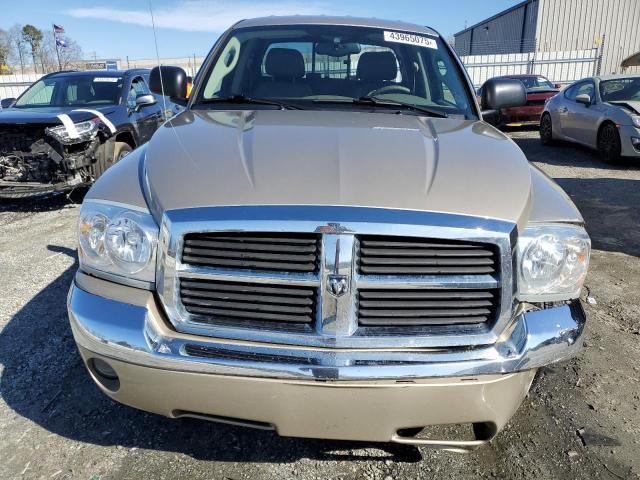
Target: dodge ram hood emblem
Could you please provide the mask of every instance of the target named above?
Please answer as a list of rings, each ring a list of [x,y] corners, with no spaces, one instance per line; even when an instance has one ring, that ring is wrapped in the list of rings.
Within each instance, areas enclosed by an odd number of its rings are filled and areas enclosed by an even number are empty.
[[[349,287],[348,280],[346,276],[336,275],[329,275],[327,283],[327,289],[330,294],[334,296],[339,297],[343,295],[348,291]]]

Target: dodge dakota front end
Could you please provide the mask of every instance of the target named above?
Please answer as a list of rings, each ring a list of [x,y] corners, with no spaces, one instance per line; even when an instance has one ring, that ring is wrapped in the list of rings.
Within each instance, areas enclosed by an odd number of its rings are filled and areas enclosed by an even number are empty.
[[[527,101],[521,82],[500,79],[485,87],[481,111],[462,66],[446,42],[432,29],[404,23],[337,17],[273,17],[239,22],[221,37],[205,62],[186,102],[186,75],[178,68],[162,67],[152,71],[151,86],[187,108],[160,128],[150,143],[134,151],[102,176],[86,196],[79,218],[79,268],[67,301],[73,334],[90,375],[106,394],[122,403],[173,418],[190,417],[274,430],[285,436],[405,443],[457,450],[473,449],[491,440],[520,406],[539,368],[575,356],[582,347],[585,318],[579,299],[589,261],[590,243],[578,211],[563,191],[531,164],[513,142],[482,119],[492,112]],[[451,424],[469,427],[470,437],[441,437],[430,434],[429,426]]]

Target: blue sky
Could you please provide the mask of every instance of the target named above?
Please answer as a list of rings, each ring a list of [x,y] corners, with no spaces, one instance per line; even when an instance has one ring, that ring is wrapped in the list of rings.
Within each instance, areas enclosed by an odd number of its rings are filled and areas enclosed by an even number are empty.
[[[463,29],[466,22],[471,25],[520,2],[519,0],[234,0],[152,0],[161,57],[204,55],[221,32],[236,20],[258,16],[292,14],[339,14],[403,20],[432,26],[447,36]],[[0,28],[7,29],[16,23],[30,23],[49,31],[52,22],[63,25],[68,35],[80,44],[87,58],[125,58],[138,59],[155,57],[155,48],[150,19],[148,0],[28,0],[21,1],[1,0]]]

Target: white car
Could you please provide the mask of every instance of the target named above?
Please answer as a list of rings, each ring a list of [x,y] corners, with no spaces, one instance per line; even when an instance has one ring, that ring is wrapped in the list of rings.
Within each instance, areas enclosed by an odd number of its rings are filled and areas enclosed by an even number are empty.
[[[571,85],[548,101],[541,117],[540,131],[541,139],[544,144],[549,144],[556,140],[563,140],[578,143],[598,150],[603,160],[612,164],[622,157],[640,157],[640,75],[617,75],[585,78]]]

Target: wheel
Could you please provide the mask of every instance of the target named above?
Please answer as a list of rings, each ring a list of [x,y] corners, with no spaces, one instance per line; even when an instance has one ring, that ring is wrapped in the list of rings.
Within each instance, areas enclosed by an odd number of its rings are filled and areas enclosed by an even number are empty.
[[[92,166],[90,171],[94,181],[99,177],[112,165],[116,163],[127,155],[132,152],[132,147],[128,144],[124,142],[115,142],[114,147],[114,153],[112,159],[101,158]]]
[[[540,128],[540,135],[541,141],[543,145],[550,145],[554,143],[552,127],[552,123],[551,114],[546,113],[541,117]]]
[[[113,163],[117,162],[133,151],[132,147],[128,144],[123,142],[116,142],[114,148],[114,158]]]
[[[621,157],[621,139],[618,130],[615,125],[611,123],[606,123],[601,129],[598,136],[598,150],[603,161],[610,164],[617,163]]]

